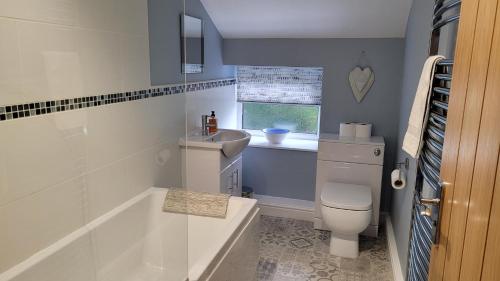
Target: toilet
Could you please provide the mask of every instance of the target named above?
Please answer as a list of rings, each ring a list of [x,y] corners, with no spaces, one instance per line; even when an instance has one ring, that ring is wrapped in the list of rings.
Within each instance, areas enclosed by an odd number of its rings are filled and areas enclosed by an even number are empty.
[[[371,188],[367,186],[334,182],[328,182],[323,185],[321,196],[321,211],[324,222],[327,228],[331,230],[330,247],[330,254],[343,257],[354,258],[358,257],[359,250],[358,241],[359,234],[366,229],[370,222],[372,217],[372,201]]]
[[[380,198],[385,145],[383,137],[377,136],[366,138],[347,138],[332,134],[320,134],[317,159],[316,189],[314,223],[314,228],[331,231],[330,253],[337,256],[352,258],[356,258],[359,253],[358,238],[360,234],[373,237],[378,237],[380,209]]]

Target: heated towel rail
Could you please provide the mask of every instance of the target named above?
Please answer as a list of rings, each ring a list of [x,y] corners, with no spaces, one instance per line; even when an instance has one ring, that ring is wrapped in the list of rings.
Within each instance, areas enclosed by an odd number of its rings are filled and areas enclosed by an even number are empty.
[[[430,111],[425,130],[423,147],[417,163],[417,176],[413,203],[412,224],[410,235],[410,241],[407,280],[412,281],[427,281],[432,244],[438,239],[440,201],[443,187],[440,180],[441,160],[446,129],[448,108],[454,63],[452,59],[443,59],[436,64],[429,107]],[[460,17],[460,0],[436,0],[434,8],[434,14],[429,51],[429,55],[434,55],[440,53],[440,40],[443,28],[447,27],[452,23],[456,23]],[[447,57],[453,57],[452,53]]]

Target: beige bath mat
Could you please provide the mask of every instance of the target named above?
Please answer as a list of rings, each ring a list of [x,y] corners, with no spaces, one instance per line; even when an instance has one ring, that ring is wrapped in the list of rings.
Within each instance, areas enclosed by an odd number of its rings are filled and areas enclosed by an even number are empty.
[[[204,216],[222,218],[226,217],[228,202],[230,195],[226,194],[214,194],[188,191],[184,189],[178,189],[174,188],[168,190],[163,207],[163,212],[168,212]]]

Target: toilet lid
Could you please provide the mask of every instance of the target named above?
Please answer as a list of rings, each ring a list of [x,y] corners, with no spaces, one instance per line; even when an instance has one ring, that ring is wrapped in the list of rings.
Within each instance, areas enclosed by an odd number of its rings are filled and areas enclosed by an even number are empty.
[[[361,211],[366,210],[370,210],[372,207],[372,202],[371,189],[369,186],[332,182],[326,182],[322,189],[321,197],[321,201],[322,205],[329,207],[350,210],[357,210]]]

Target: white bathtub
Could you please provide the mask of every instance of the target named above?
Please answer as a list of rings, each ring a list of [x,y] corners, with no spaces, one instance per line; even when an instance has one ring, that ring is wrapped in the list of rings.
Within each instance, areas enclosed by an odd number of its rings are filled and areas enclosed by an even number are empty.
[[[161,211],[167,189],[151,188],[135,197],[8,270],[0,274],[0,281],[138,281],[168,281],[201,280],[240,281],[254,280],[258,255],[258,237],[257,232],[259,216],[256,200],[231,197],[229,202],[227,218],[222,219],[167,213]]]

